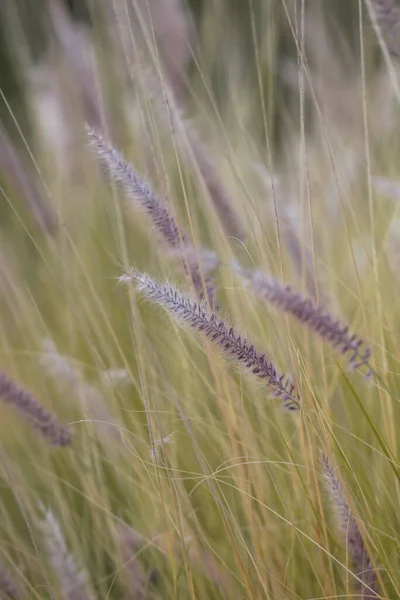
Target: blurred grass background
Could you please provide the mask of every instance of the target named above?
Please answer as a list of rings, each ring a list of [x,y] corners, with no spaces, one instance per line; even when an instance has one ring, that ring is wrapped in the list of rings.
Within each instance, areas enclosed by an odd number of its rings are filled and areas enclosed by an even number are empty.
[[[0,328],[0,368],[31,392],[73,430],[73,445],[54,451],[6,406],[0,405],[0,564],[18,584],[17,598],[164,598],[295,599],[358,597],[350,553],[343,543],[322,481],[321,450],[339,464],[338,472],[378,574],[380,598],[399,598],[398,503],[399,494],[398,273],[398,60],[379,45],[366,2],[192,0],[65,2],[54,0],[3,0],[0,6]],[[213,249],[221,261],[215,275],[220,313],[296,381],[303,404],[300,415],[287,415],[259,383],[223,358],[210,343],[183,331],[176,322],[118,283],[117,277],[131,265],[187,289],[187,282],[164,249],[147,218],[103,177],[83,129],[86,122],[102,130],[159,192],[196,247]],[[259,268],[310,295],[310,276],[317,300],[346,322],[372,347],[375,376],[368,382],[311,332],[251,294],[234,272],[234,260]],[[183,151],[175,132],[157,108],[157,94],[146,88],[147,74],[154,76],[161,95],[167,86],[199,135],[244,231],[243,239],[227,234],[193,155]]]

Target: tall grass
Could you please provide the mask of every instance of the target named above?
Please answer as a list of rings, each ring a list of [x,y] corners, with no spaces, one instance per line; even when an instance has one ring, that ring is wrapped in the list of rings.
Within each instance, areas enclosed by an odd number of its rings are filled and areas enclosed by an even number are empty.
[[[166,0],[158,13],[154,0],[99,2],[88,9],[88,22],[75,22],[62,1],[49,0],[42,15],[45,23],[41,54],[33,51],[18,1],[0,12],[15,35],[4,38],[21,77],[28,110],[23,121],[19,106],[0,89],[1,114],[7,114],[7,133],[0,137],[0,328],[0,597],[32,599],[225,599],[400,598],[399,513],[399,366],[398,175],[399,97],[396,3],[367,1],[352,4],[353,32],[337,27],[328,2],[244,2],[240,19],[229,2],[206,2],[194,17],[185,2]]]

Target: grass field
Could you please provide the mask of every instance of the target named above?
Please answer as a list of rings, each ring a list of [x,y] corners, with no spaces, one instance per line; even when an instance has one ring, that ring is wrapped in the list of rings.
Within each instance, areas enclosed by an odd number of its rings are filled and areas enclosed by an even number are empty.
[[[90,12],[91,25],[73,20],[60,2],[44,3],[45,49],[35,56],[25,35],[27,18],[9,3],[7,46],[19,75],[24,100],[8,96],[0,83],[0,191],[0,442],[0,597],[22,599],[271,599],[400,598],[399,430],[400,216],[399,142],[400,58],[399,17],[393,1],[354,1],[350,33],[333,20],[327,2],[247,1],[240,16],[229,2],[205,2],[195,18],[175,0],[136,2],[97,2]]]

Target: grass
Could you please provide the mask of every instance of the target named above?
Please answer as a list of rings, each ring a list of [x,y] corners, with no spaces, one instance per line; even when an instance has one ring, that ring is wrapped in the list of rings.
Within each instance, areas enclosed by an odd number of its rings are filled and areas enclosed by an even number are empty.
[[[138,12],[140,3],[101,3],[91,14],[91,29],[73,22],[60,2],[45,10],[49,54],[34,59],[27,39],[19,37],[19,50],[8,40],[22,77],[28,105],[29,134],[14,116],[20,111],[1,92],[0,97],[14,127],[0,136],[0,191],[1,195],[0,286],[0,597],[66,600],[180,598],[257,599],[399,598],[399,369],[398,168],[398,65],[394,3],[359,1],[357,28],[350,43],[343,30],[332,26],[327,7],[301,1],[295,6],[282,2],[246,3],[249,30],[226,27],[238,20],[226,3],[206,3],[193,29],[176,1],[166,20]],[[11,30],[22,32],[18,12],[9,11]],[[280,43],[280,35],[291,41],[288,52]]]

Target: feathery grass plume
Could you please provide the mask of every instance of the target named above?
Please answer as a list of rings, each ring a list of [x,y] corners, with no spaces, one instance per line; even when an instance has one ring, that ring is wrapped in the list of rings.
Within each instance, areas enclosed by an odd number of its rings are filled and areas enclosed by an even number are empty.
[[[303,297],[299,294],[293,292],[290,286],[281,285],[278,281],[259,270],[244,269],[235,262],[234,268],[246,283],[251,285],[252,289],[256,295],[272,304],[284,312],[289,314],[308,327],[322,338],[341,354],[345,355],[352,369],[356,369],[365,365],[368,369],[365,377],[369,377],[372,373],[369,363],[371,352],[370,348],[366,346],[363,340],[356,335],[350,333],[348,325],[336,319],[322,307],[316,305],[312,299]]]
[[[9,572],[4,566],[0,564],[0,598],[9,598],[17,600],[22,597],[21,592],[19,588]]]
[[[116,438],[120,439],[119,430],[121,422],[110,412],[106,399],[96,386],[86,381],[76,366],[72,364],[72,360],[67,357],[62,355],[57,349],[53,341],[49,339],[45,339],[42,343],[42,347],[44,352],[40,359],[39,363],[49,377],[52,377],[59,388],[64,392],[65,384],[73,390],[75,396],[81,400],[83,408],[90,420],[93,420],[96,430],[102,433],[105,439]],[[126,381],[127,374],[125,370],[118,370],[117,374],[114,369],[114,373],[109,373],[107,381],[107,387],[110,388],[112,384],[111,377],[115,375],[121,379],[122,374]],[[106,380],[102,378],[103,386]]]
[[[44,509],[44,516],[39,524],[48,557],[49,563],[57,579],[64,600],[94,600],[94,596],[91,595],[88,590],[88,573],[78,565],[74,556],[68,549],[59,523],[51,508]]]
[[[65,446],[71,443],[72,436],[70,431],[65,427],[59,423],[55,416],[49,413],[31,393],[22,388],[2,371],[0,369],[0,396],[5,403],[9,404],[14,408],[36,429],[54,446]]]
[[[75,387],[78,387],[81,381],[80,374],[76,368],[72,366],[71,361],[66,357],[59,353],[53,340],[49,339],[44,339],[41,344],[43,353],[39,360],[40,367],[44,369],[46,373],[55,379],[60,384],[60,379]]]
[[[215,288],[211,279],[198,260],[194,260],[195,250],[187,240],[187,236],[177,224],[174,218],[169,211],[164,200],[152,190],[150,185],[124,158],[120,152],[104,139],[102,135],[94,129],[87,126],[87,132],[101,164],[105,167],[112,180],[121,185],[123,190],[128,197],[136,201],[147,213],[169,249],[179,258],[185,273],[191,280],[196,293],[202,298],[205,294],[210,304],[214,305]]]
[[[400,57],[400,11],[398,6],[394,0],[373,0],[372,4],[373,6],[377,22],[381,29],[387,43],[389,52],[396,56]]]
[[[101,164],[106,170],[112,181],[120,185],[127,196],[131,199],[135,200],[141,207],[145,209],[157,229],[168,246],[174,249],[178,249],[185,245],[186,241],[186,236],[179,228],[174,218],[170,213],[166,206],[162,198],[155,193],[148,182],[135,170],[131,164],[127,162],[121,153],[114,147],[97,131],[87,125],[86,130],[93,147]]]
[[[226,354],[233,357],[258,377],[265,381],[267,386],[271,389],[274,397],[280,398],[285,408],[289,410],[299,409],[300,403],[295,387],[288,377],[278,374],[272,362],[259,352],[244,338],[217,316],[216,312],[209,312],[204,304],[195,302],[192,298],[184,296],[173,287],[167,284],[160,284],[146,274],[133,270],[121,277],[120,281],[134,283],[137,290],[146,298],[156,303],[172,313],[178,321],[186,323],[195,330],[202,333],[210,340],[221,347]]]
[[[208,148],[204,145],[192,123],[184,114],[182,110],[174,100],[171,93],[167,88],[164,80],[162,88],[156,79],[148,73],[138,72],[138,78],[146,92],[150,94],[154,101],[166,129],[172,128],[176,143],[181,153],[188,161],[190,165],[194,160],[197,165],[218,215],[227,235],[233,236],[241,240],[245,238],[245,233],[233,206],[232,202],[215,168]]]
[[[360,581],[357,581],[357,588],[360,593],[359,597],[363,599],[380,597],[376,590],[378,589],[377,578],[372,562],[362,536],[347,500],[343,489],[327,456],[322,453],[321,458],[324,469],[324,476],[326,483],[328,492],[336,514],[337,522],[351,560],[355,573]]]

